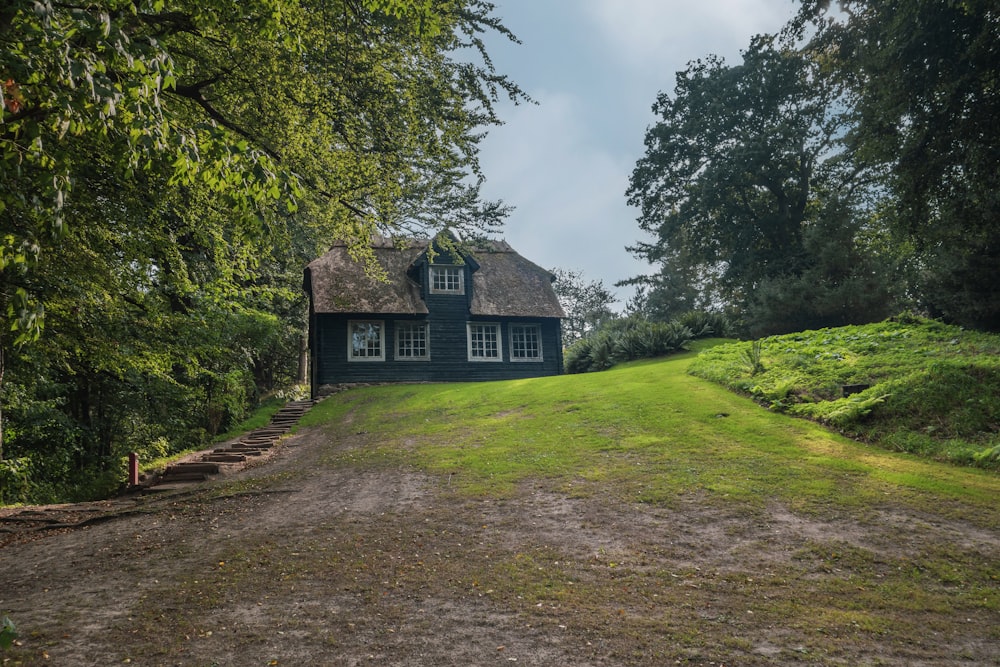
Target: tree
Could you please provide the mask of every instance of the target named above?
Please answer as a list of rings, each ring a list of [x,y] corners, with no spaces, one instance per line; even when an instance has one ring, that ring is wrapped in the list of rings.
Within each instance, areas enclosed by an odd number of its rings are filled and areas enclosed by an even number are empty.
[[[892,252],[878,253],[869,251],[870,243],[859,239],[872,232],[872,223],[858,217],[857,212],[833,199],[824,206],[821,215],[803,229],[804,250],[811,262],[798,273],[775,276],[764,279],[750,296],[743,314],[749,334],[755,338],[777,332],[797,331],[879,321],[893,314],[891,307],[901,290],[899,267],[892,263]]]
[[[715,287],[718,277],[708,265],[693,267],[681,257],[679,253],[671,249],[665,249],[662,256],[657,260],[658,269],[654,274],[635,277],[619,282],[621,286],[634,285],[636,292],[626,305],[626,312],[630,314],[641,314],[644,318],[658,322],[669,322],[685,312],[713,310],[721,301]]]
[[[1000,41],[1000,14],[991,0],[915,0],[903,3],[880,0],[846,0],[839,3],[840,13],[826,13],[828,2],[806,0],[798,20],[798,30],[813,29],[811,49],[825,54],[831,71],[851,92],[850,102],[857,124],[847,139],[855,162],[867,168],[883,170],[891,229],[898,242],[913,247],[917,289],[929,310],[963,324],[1000,330],[1000,152],[1000,92],[996,46]]]
[[[605,323],[617,317],[611,307],[617,300],[610,290],[600,281],[586,281],[583,272],[556,268],[551,271],[556,277],[553,286],[560,303],[567,316],[563,324],[563,345],[568,346],[597,330]]]
[[[390,228],[412,221],[427,222],[421,213],[454,211],[432,224],[468,227],[496,224],[504,209],[478,201],[478,187],[462,179],[479,173],[476,154],[481,128],[498,122],[492,107],[501,91],[516,100],[524,98],[516,86],[494,71],[478,35],[487,28],[511,35],[491,13],[493,5],[475,0],[452,3],[413,3],[391,0],[210,0],[147,1],[104,0],[73,8],[46,0],[11,0],[0,11],[0,152],[0,213],[5,213],[0,268],[30,263],[64,226],[63,207],[94,140],[100,138],[107,165],[128,180],[138,169],[169,174],[171,184],[190,184],[199,178],[240,212],[266,216],[276,198],[290,211],[305,203],[315,224],[324,223],[326,232],[362,242],[375,224]],[[483,66],[453,55],[468,46],[483,55]]]
[[[646,134],[646,155],[638,161],[627,192],[630,204],[640,207],[639,227],[654,237],[631,248],[637,255],[661,267],[661,277],[685,276],[686,286],[699,286],[705,299],[746,309],[763,285],[800,276],[815,263],[816,246],[806,243],[810,228],[817,225],[827,207],[859,207],[864,180],[843,158],[840,141],[847,127],[840,109],[841,91],[822,71],[820,59],[772,36],[757,36],[743,55],[742,64],[730,67],[715,56],[694,62],[678,76],[673,97],[661,92],[653,109],[661,118]],[[801,299],[813,299],[815,292],[801,295]],[[855,237],[840,240],[856,245]]]
[[[27,460],[60,458],[73,466],[106,467],[125,449],[166,441],[172,449],[194,444],[241,413],[256,396],[280,383],[297,360],[297,341],[304,323],[300,268],[335,238],[354,242],[361,262],[371,232],[489,231],[507,214],[504,204],[481,200],[477,149],[486,127],[499,122],[493,107],[501,96],[527,99],[513,83],[495,72],[480,38],[487,29],[513,38],[482,0],[413,3],[401,0],[99,0],[74,6],[47,0],[11,0],[0,6],[0,327],[3,378],[0,403],[13,406],[8,451]]]

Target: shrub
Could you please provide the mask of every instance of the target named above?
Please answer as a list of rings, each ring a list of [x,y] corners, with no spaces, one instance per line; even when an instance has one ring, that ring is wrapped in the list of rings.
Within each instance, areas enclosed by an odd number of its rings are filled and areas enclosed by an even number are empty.
[[[31,498],[31,459],[27,456],[14,458],[0,459],[0,504],[22,502]]]
[[[567,373],[578,373],[605,370],[620,362],[660,356],[680,350],[694,338],[690,329],[676,322],[656,323],[636,318],[627,318],[615,322],[596,333],[570,346],[565,353],[565,368]]]
[[[732,327],[728,319],[724,314],[705,311],[689,311],[676,318],[673,322],[686,327],[691,331],[692,338],[697,339],[711,337],[726,337],[732,335]]]
[[[9,617],[3,616],[0,620],[0,650],[9,649],[18,635],[15,625]],[[3,663],[7,663],[5,659]]]
[[[813,419],[829,425],[850,436],[891,449],[960,464],[992,468],[1000,467],[1000,337],[905,315],[882,323],[808,331],[761,339],[756,348],[744,342],[717,346],[703,352],[689,367],[693,374],[749,394],[770,408]],[[869,389],[844,397],[844,386],[864,383]]]

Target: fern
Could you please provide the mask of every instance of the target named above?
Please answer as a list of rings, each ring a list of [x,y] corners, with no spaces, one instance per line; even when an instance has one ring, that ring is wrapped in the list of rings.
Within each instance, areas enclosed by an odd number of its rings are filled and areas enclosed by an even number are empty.
[[[750,343],[742,352],[742,359],[751,376],[754,376],[765,371],[765,367],[761,359],[762,353],[762,341],[759,339]]]

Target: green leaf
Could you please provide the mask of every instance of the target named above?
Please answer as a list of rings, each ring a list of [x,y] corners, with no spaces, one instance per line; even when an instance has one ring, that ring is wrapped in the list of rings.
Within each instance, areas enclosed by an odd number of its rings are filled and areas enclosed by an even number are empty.
[[[15,624],[10,618],[5,615],[0,620],[0,649],[7,649],[11,647],[14,641],[18,636]]]

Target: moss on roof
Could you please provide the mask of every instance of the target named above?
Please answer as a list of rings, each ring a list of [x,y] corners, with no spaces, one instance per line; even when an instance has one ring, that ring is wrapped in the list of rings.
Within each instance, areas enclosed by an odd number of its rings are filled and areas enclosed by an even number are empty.
[[[428,314],[428,309],[421,297],[421,286],[412,278],[414,265],[425,261],[429,240],[398,240],[378,238],[371,245],[374,261],[384,274],[384,281],[354,258],[345,244],[336,244],[325,254],[308,265],[305,274],[305,287],[311,294],[313,311],[317,313]],[[503,240],[473,245],[465,253],[475,261],[469,264],[479,267],[473,272],[470,311],[472,315],[523,317],[565,317],[552,286],[553,274],[520,256]]]

